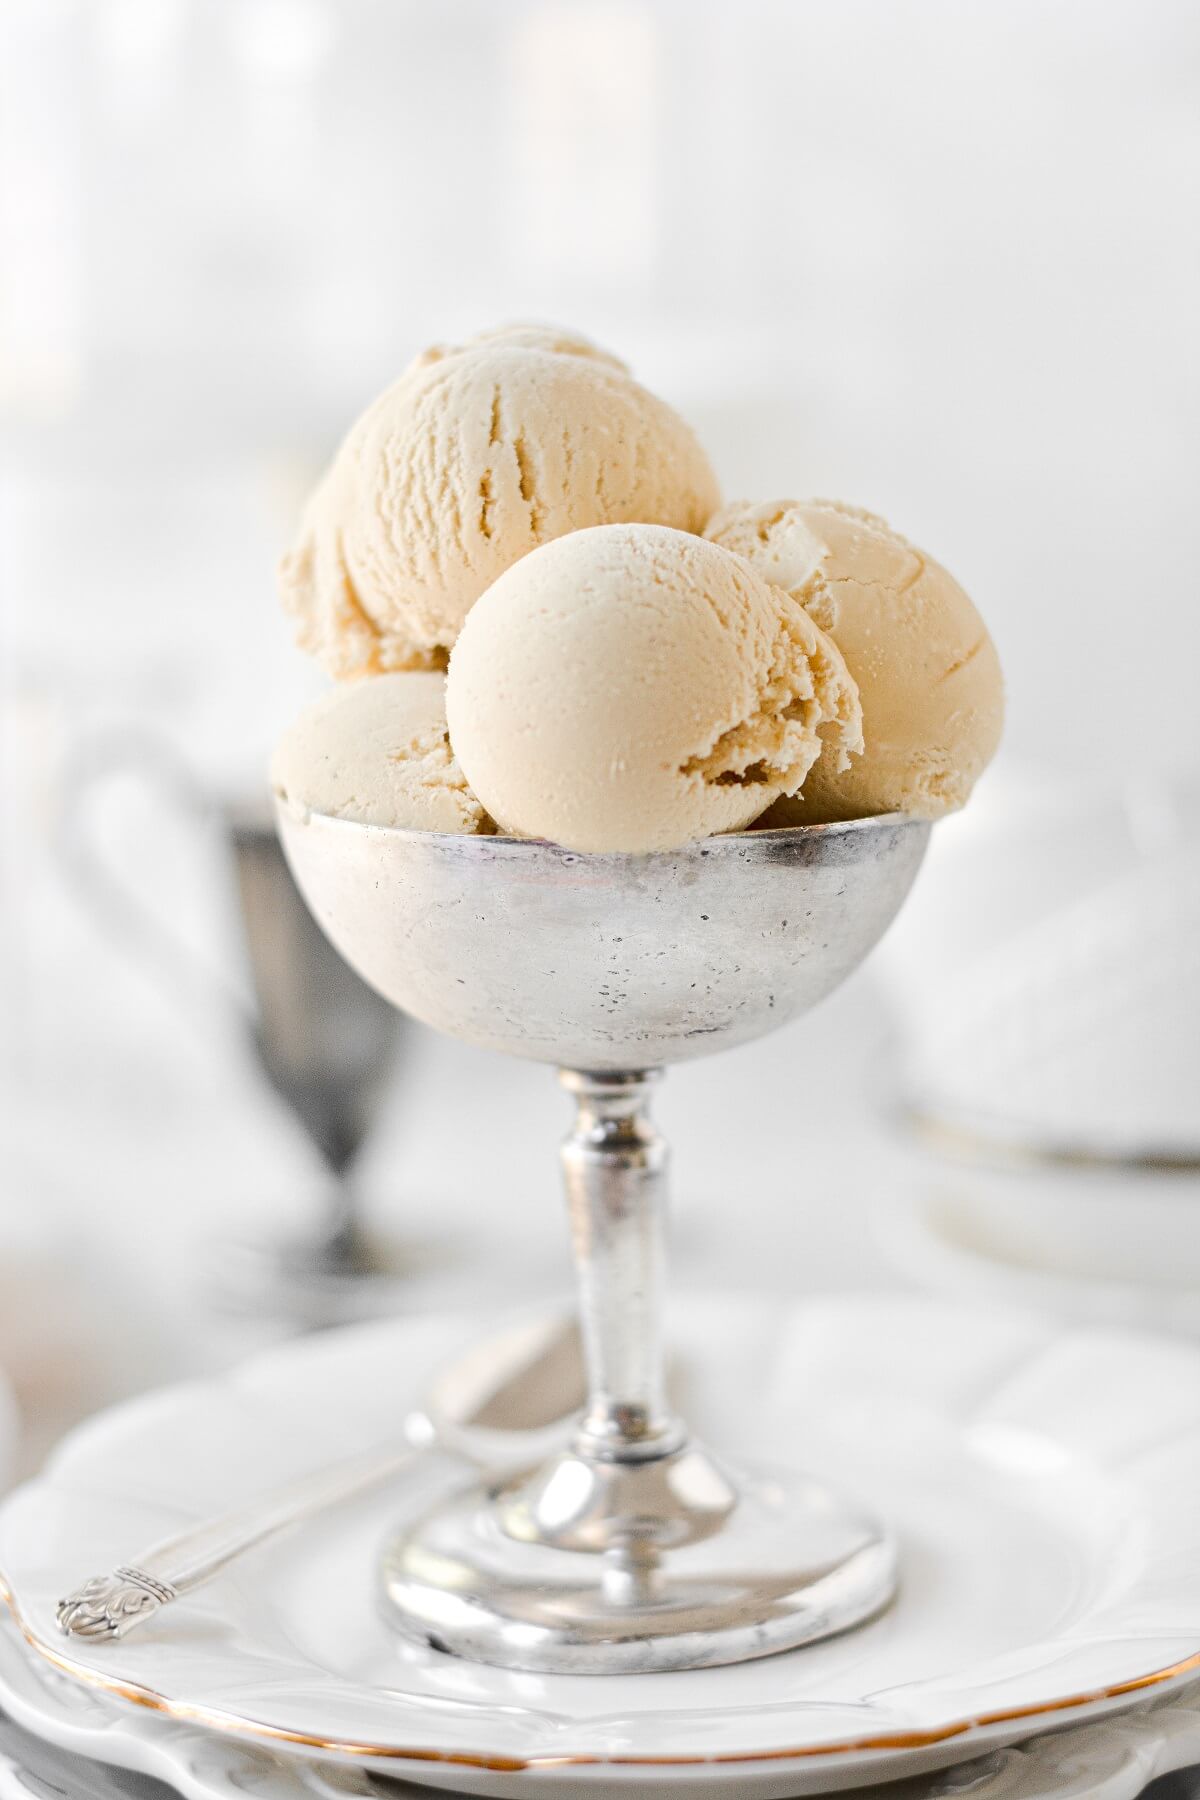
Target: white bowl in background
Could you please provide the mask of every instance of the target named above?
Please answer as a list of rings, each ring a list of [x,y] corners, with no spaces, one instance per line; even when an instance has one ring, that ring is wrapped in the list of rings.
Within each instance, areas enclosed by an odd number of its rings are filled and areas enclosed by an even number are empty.
[[[1001,1170],[946,1165],[888,1195],[874,1210],[875,1233],[893,1265],[925,1288],[963,1300],[976,1297],[1007,1306],[1019,1306],[1074,1325],[1116,1325],[1200,1335],[1200,1177],[1090,1168]]]
[[[1200,801],[1195,785],[1101,788],[1011,774],[987,785],[967,815],[944,822],[934,835],[925,878],[875,960],[894,1001],[900,1038],[899,1090],[906,1112],[975,1144],[1015,1147],[1026,1153],[1185,1163],[1200,1169],[1200,1126],[1195,1101],[1200,1065]]]

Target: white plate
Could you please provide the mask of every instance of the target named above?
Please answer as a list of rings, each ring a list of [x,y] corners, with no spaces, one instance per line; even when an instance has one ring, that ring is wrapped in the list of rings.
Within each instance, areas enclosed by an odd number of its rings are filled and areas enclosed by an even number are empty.
[[[401,1800],[422,1790],[364,1769],[279,1758],[225,1737],[117,1706],[34,1658],[11,1629],[0,1629],[0,1712],[29,1735],[19,1743],[0,1719],[0,1800],[46,1800],[47,1792],[66,1792],[92,1800],[146,1800],[141,1775],[157,1776],[188,1800],[333,1800],[356,1794],[368,1800]],[[1200,1686],[1194,1686],[1119,1717],[1052,1733],[914,1781],[858,1790],[861,1800],[937,1800],[950,1794],[977,1800],[1096,1800],[1136,1800],[1150,1780],[1200,1761]]]
[[[839,1639],[736,1668],[638,1678],[547,1678],[472,1666],[392,1638],[374,1606],[373,1553],[399,1508],[419,1505],[456,1473],[443,1461],[392,1494],[376,1495],[248,1559],[230,1575],[116,1646],[65,1644],[52,1623],[57,1595],[160,1537],[308,1466],[386,1434],[431,1367],[479,1328],[478,1321],[417,1319],[354,1329],[274,1351],[227,1380],[165,1391],[104,1415],[73,1435],[44,1478],[15,1494],[0,1515],[0,1559],[14,1612],[32,1642],[79,1678],[138,1705],[273,1749],[338,1760],[461,1790],[526,1797],[557,1788],[593,1795],[661,1784],[686,1791],[794,1795],[917,1773],[1094,1713],[1132,1706],[1200,1667],[1200,1348],[1130,1335],[1063,1332],[1025,1319],[913,1300],[874,1298],[799,1305],[710,1300],[681,1307],[673,1327],[695,1425],[734,1454],[772,1453],[820,1470],[884,1508],[901,1534],[904,1591],[884,1618]]]
[[[61,1792],[146,1800],[140,1777],[149,1775],[169,1783],[184,1800],[233,1800],[251,1793],[258,1800],[332,1800],[352,1793],[376,1800],[396,1800],[422,1792],[408,1785],[337,1766],[282,1758],[222,1736],[121,1707],[32,1656],[14,1629],[0,1626],[0,1800],[32,1794],[46,1800],[46,1781],[55,1771],[38,1752],[43,1747],[70,1758],[70,1779],[55,1785]],[[29,1738],[19,1743],[2,1723],[6,1718]],[[22,1785],[31,1774],[41,1785]]]

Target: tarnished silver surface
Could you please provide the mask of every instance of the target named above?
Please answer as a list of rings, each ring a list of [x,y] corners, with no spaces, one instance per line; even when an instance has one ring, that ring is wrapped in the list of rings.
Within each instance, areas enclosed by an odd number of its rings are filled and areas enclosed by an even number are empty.
[[[659,1078],[657,1070],[623,1076],[562,1071],[560,1079],[576,1099],[576,1121],[560,1149],[574,1253],[581,1290],[581,1321],[589,1375],[589,1406],[580,1426],[580,1439],[592,1456],[603,1459],[612,1449],[628,1462],[640,1455],[659,1456],[683,1442],[682,1426],[668,1414],[664,1390],[660,1292],[668,1151],[647,1110],[651,1084]]]
[[[873,1520],[814,1480],[783,1471],[728,1473],[669,1410],[664,1392],[659,1289],[668,1148],[646,1111],[655,1072],[587,1074],[568,1071],[561,1077],[576,1099],[576,1122],[562,1150],[590,1393],[572,1442],[520,1478],[470,1488],[400,1530],[384,1552],[383,1579],[386,1602],[404,1630],[435,1647],[493,1663],[544,1672],[633,1673],[731,1663],[827,1636],[878,1612],[894,1591],[896,1558],[892,1539]]]
[[[691,1444],[660,1459],[628,1465],[566,1454],[527,1481],[459,1493],[399,1534],[385,1550],[382,1581],[389,1606],[406,1631],[435,1647],[486,1663],[549,1673],[633,1674],[715,1666],[760,1657],[845,1630],[880,1611],[895,1591],[896,1554],[891,1537],[822,1484],[785,1470],[755,1471],[730,1480],[702,1447]]]
[[[524,1670],[608,1674],[695,1668],[765,1655],[841,1631],[880,1610],[895,1589],[895,1550],[887,1530],[809,1476],[775,1471],[730,1475],[667,1409],[663,1386],[659,1291],[667,1151],[646,1110],[652,1078],[661,1066],[749,1041],[815,1005],[861,962],[896,913],[920,865],[930,827],[901,818],[719,837],[665,854],[582,856],[545,843],[393,831],[280,811],[280,833],[302,892],[344,956],[387,997],[452,1036],[561,1065],[578,1114],[562,1151],[590,1393],[571,1446],[516,1480],[469,1489],[400,1528],[383,1556],[385,1602],[402,1629],[439,1650]]]
[[[452,1036],[512,1054],[590,1071],[644,1069],[706,1055],[755,1039],[815,1005],[856,967],[889,925],[914,878],[928,839],[929,825],[899,817],[716,837],[675,851],[645,855],[578,854],[541,842],[390,830],[313,815],[301,820],[281,808],[278,825],[289,861],[314,915],[352,966],[396,1005]]]

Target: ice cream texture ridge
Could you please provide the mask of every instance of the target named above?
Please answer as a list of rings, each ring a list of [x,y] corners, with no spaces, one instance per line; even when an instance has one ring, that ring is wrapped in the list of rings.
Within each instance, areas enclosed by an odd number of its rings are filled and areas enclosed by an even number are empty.
[[[838,644],[857,683],[863,710],[864,753],[848,766],[822,756],[802,791],[783,800],[766,823],[785,826],[897,812],[932,818],[961,807],[998,745],[1003,719],[1003,683],[995,647],[975,607],[951,574],[871,513],[836,501],[736,504],[715,515],[705,535],[750,562],[768,580],[790,595]]]
[[[547,838],[579,853],[666,851],[719,832],[812,825],[893,812],[931,818],[963,806],[998,745],[1004,687],[995,648],[979,613],[952,575],[872,513],[839,501],[791,500],[723,505],[706,453],[684,419],[635,381],[622,361],[573,331],[522,323],[424,351],[355,423],[306,507],[296,544],[280,564],[280,593],[299,640],[336,682],[280,739],[271,781],[282,806],[390,829]]]
[[[335,676],[443,665],[472,604],[511,564],[543,543],[586,526],[619,521],[659,522],[699,533],[720,499],[716,479],[697,438],[673,410],[635,382],[621,363],[577,337],[530,326],[485,335],[461,347],[436,347],[417,359],[354,425],[307,509],[298,545],[282,562],[280,580],[284,606],[297,622],[299,641]]]

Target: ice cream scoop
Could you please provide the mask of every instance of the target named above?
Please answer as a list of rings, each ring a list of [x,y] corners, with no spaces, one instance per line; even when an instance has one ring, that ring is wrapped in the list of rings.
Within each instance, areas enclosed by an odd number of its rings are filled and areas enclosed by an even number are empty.
[[[690,429],[670,407],[636,383],[621,363],[574,334],[526,324],[488,335],[462,347],[438,346],[421,357],[365,413],[350,432],[306,510],[298,544],[280,563],[281,597],[297,623],[299,641],[335,676],[442,665],[473,603],[512,564],[538,546],[580,528],[616,521],[648,521],[699,532],[720,500],[710,462]]]
[[[765,579],[782,587],[838,645],[857,684],[862,704],[863,754],[848,763],[838,755],[822,754],[800,792],[775,803],[762,823],[783,827],[897,811],[931,819],[961,807],[998,746],[1003,716],[1003,682],[994,643],[969,597],[947,571],[869,512],[834,501],[732,504],[710,520],[705,536],[747,559]]]
[[[749,824],[781,795],[796,792],[821,750],[836,765],[861,745],[861,717],[856,688],[838,649],[789,595],[765,582],[745,560],[695,536],[658,525],[628,524],[582,530],[541,547],[509,569],[477,602],[452,653],[446,691],[447,716],[456,754],[472,787],[502,829],[519,836],[544,837],[579,851],[666,849]]]
[[[445,833],[481,833],[495,828],[469,787],[450,747],[444,708],[444,677],[438,673],[411,672],[369,677],[339,685],[309,706],[282,736],[271,761],[271,785],[281,801],[296,814],[319,813],[369,824]]]

